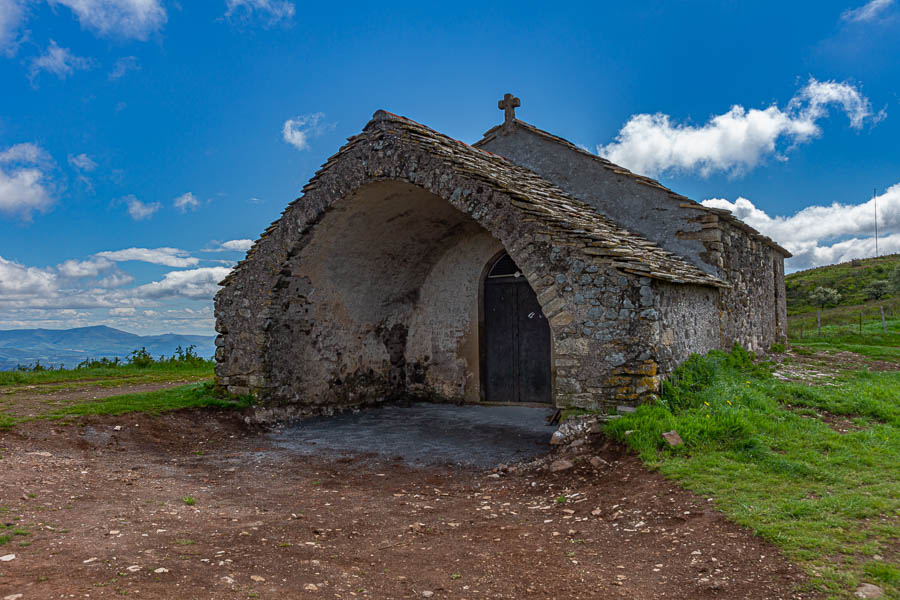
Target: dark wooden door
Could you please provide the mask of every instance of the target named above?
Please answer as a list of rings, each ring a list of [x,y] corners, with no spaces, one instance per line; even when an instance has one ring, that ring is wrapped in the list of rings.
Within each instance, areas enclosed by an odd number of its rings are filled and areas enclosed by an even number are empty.
[[[484,301],[485,333],[484,338],[485,400],[492,402],[530,402],[551,403],[550,345],[550,329],[534,292],[509,256],[504,254],[494,265],[485,281],[484,290]]]

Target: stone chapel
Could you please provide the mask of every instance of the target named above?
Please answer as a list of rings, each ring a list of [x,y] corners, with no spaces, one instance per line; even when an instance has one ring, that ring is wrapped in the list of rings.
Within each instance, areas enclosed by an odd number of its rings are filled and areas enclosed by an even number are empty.
[[[662,379],[690,354],[739,345],[760,352],[786,337],[784,260],[790,253],[725,211],[705,206],[514,117],[519,100],[508,93],[499,103],[506,119],[470,146],[409,119],[381,111],[328,160],[228,276],[215,298],[217,383],[233,393],[253,393],[270,418],[301,416],[400,398],[497,403],[537,403],[602,410],[640,402],[658,391]]]

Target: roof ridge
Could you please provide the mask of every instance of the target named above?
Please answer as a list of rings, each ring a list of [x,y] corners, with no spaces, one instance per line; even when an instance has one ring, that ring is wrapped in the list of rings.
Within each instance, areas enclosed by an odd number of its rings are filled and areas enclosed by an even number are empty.
[[[617,174],[628,177],[638,183],[659,189],[669,194],[675,200],[692,204],[691,208],[705,211],[719,216],[747,233],[752,237],[773,247],[788,257],[792,256],[790,252],[771,238],[763,234],[737,217],[730,211],[706,206],[663,185],[657,180],[647,176],[638,174],[599,155],[588,151],[561,137],[519,119],[514,119],[514,124],[528,131],[561,144],[600,163],[604,167],[612,170]],[[474,142],[473,147],[480,149],[479,145],[486,143],[504,126],[502,124],[493,127],[484,133],[481,140]]]

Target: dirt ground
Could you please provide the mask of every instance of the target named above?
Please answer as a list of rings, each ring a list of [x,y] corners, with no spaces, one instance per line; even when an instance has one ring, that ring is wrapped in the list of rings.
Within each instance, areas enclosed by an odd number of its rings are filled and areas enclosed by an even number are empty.
[[[861,370],[882,371],[890,372],[900,370],[900,362],[883,361],[877,360],[848,351],[838,351],[810,353],[801,353],[794,350],[789,350],[784,353],[771,356],[776,365],[774,376],[784,381],[790,381],[814,385],[833,385],[833,379],[842,375],[849,371]]]
[[[126,595],[141,598],[493,598],[764,599],[813,597],[800,592],[806,579],[771,546],[724,519],[709,502],[646,470],[635,457],[599,438],[578,449],[575,468],[554,474],[547,469],[512,468],[511,472],[445,467],[413,468],[388,456],[304,456],[267,445],[265,434],[245,427],[236,414],[211,411],[183,411],[155,417],[143,415],[84,418],[69,426],[47,421],[21,424],[0,435],[0,533],[12,536],[0,549],[0,599],[93,598]]]

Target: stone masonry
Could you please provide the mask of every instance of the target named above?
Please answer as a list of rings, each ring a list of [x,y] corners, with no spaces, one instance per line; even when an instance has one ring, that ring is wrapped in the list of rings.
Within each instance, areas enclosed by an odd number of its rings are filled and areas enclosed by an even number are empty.
[[[691,353],[740,344],[762,352],[785,335],[783,262],[786,252],[724,211],[710,210],[618,168],[603,204],[578,195],[586,175],[582,157],[542,132],[513,118],[472,147],[401,117],[379,110],[365,129],[331,157],[228,277],[215,300],[217,327],[217,383],[232,392],[256,394],[262,419],[299,416],[405,397],[482,402],[483,315],[481,297],[487,266],[504,251],[515,261],[535,294],[550,327],[553,404],[601,409],[638,402],[657,391],[662,378]],[[667,226],[623,227],[616,218],[615,203],[628,204],[623,221],[641,221],[637,205],[649,189],[660,196],[649,199],[668,210]],[[515,136],[530,136],[528,151],[516,154]],[[558,156],[534,165],[537,148]],[[566,160],[575,163],[566,177],[559,174]]]

